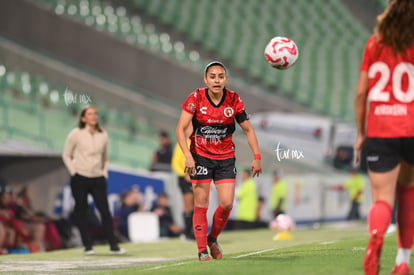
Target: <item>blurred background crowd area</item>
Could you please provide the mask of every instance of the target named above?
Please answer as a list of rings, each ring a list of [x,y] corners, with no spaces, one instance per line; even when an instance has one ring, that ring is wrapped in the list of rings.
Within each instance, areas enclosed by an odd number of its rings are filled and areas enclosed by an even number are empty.
[[[161,131],[167,132],[175,144],[175,129],[183,101],[194,89],[205,86],[202,78],[205,64],[212,60],[220,60],[227,66],[229,77],[228,89],[237,91],[244,101],[258,135],[263,161],[264,173],[269,179],[274,169],[282,169],[287,176],[314,173],[325,176],[352,167],[354,127],[353,99],[363,47],[371,32],[377,16],[385,6],[386,0],[316,0],[312,1],[298,0],[106,0],[3,0],[0,4],[0,175],[7,184],[37,185],[39,190],[34,197],[43,199],[33,202],[41,209],[49,208],[69,178],[60,158],[66,136],[77,124],[80,110],[89,104],[98,107],[100,123],[108,133],[110,140],[109,158],[112,168],[145,173],[150,170],[153,154],[159,146],[158,136]],[[299,48],[299,58],[295,66],[286,71],[275,70],[266,63],[263,54],[264,46],[273,36],[285,36],[295,41]],[[238,168],[248,167],[253,157],[239,128],[234,135]],[[281,162],[276,152],[280,145],[283,150],[303,151],[303,159],[285,158]]]

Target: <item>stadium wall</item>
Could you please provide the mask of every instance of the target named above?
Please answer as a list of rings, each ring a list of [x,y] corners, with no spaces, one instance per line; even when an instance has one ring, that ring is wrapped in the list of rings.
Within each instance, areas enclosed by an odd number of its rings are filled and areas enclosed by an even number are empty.
[[[62,60],[79,68],[96,74],[104,78],[131,88],[142,88],[150,92],[152,96],[163,98],[171,104],[179,107],[187,95],[194,89],[203,85],[201,71],[192,69],[164,56],[152,52],[145,48],[140,48],[107,33],[94,30],[81,22],[65,16],[58,15],[41,4],[26,0],[3,0],[0,9],[0,34],[8,38],[28,46],[38,51]],[[304,108],[287,100],[278,97],[263,93],[260,88],[238,84],[230,79],[229,87],[239,92],[248,106],[250,112],[273,110],[290,111]]]

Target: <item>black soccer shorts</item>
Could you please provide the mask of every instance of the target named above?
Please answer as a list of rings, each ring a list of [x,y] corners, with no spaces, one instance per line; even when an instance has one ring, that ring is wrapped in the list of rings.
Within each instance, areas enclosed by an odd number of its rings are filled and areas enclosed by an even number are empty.
[[[193,193],[192,185],[191,183],[186,181],[184,177],[178,177],[178,184],[180,189],[182,193],[182,194]]]
[[[210,183],[212,179],[216,185],[225,182],[235,182],[237,171],[235,165],[235,158],[224,159],[222,160],[209,159],[193,153],[193,159],[194,157],[196,171],[194,176],[190,176],[192,183]]]
[[[400,162],[402,160],[406,161],[409,165],[414,165],[414,136],[409,138],[366,138],[363,149],[366,155],[367,166],[370,171],[377,172],[387,172],[395,168]]]

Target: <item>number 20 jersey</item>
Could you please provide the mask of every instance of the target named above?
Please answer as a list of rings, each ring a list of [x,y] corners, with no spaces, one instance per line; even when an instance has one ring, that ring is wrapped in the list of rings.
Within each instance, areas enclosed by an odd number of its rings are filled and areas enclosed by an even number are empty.
[[[192,123],[193,125],[193,132],[190,138],[191,140],[190,151],[199,155],[207,158],[219,160],[223,159],[234,158],[234,145],[232,141],[232,135],[235,130],[235,120],[240,123],[248,118],[246,114],[244,105],[237,93],[224,88],[222,99],[217,105],[213,103],[208,94],[208,88],[199,88],[189,95],[181,107],[185,111],[193,115]]]
[[[368,82],[369,89],[368,96],[369,108],[367,118],[367,137],[397,138],[400,137],[414,137],[414,47],[407,48],[406,56],[394,55],[390,46],[383,45],[372,35],[366,44],[360,70],[368,72],[369,84]]]

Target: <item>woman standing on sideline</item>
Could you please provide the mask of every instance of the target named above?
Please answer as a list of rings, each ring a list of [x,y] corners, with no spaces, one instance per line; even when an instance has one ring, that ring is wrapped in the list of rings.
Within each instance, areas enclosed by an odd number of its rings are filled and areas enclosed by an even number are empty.
[[[367,157],[368,174],[370,178],[373,204],[369,210],[367,222],[370,236],[363,263],[364,274],[378,274],[383,243],[383,237],[390,223],[396,184],[398,182],[396,194],[398,203],[398,249],[395,266],[391,274],[410,274],[409,263],[414,232],[414,81],[414,0],[391,0],[384,12],[378,17],[375,31],[366,44],[361,64],[359,80],[356,92],[355,107],[358,135],[355,145],[357,160],[359,151],[364,147]],[[365,110],[367,101],[370,109]]]
[[[87,255],[95,254],[92,242],[88,235],[87,214],[88,205],[87,196],[91,194],[98,210],[99,210],[105,234],[110,244],[110,252],[114,254],[121,254],[125,253],[125,249],[120,249],[115,238],[112,217],[109,209],[107,197],[108,157],[108,137],[106,132],[99,126],[98,119],[98,113],[96,108],[89,106],[82,110],[77,128],[73,129],[68,136],[65,145],[63,155],[63,160],[71,176],[71,190],[75,201],[74,216],[75,222],[79,229],[84,247]]]
[[[176,133],[177,140],[185,156],[185,172],[190,175],[194,194],[194,206],[193,222],[194,232],[198,249],[198,256],[200,261],[206,261],[211,260],[207,251],[208,244],[211,256],[215,259],[221,259],[222,255],[216,239],[226,225],[234,201],[236,171],[235,164],[234,145],[232,141],[232,135],[235,130],[235,120],[242,127],[254,156],[251,168],[253,177],[261,173],[261,158],[257,139],[253,128],[249,121],[243,102],[237,94],[225,87],[228,79],[225,66],[217,61],[213,61],[205,67],[204,81],[207,87],[197,89],[191,93],[181,106],[183,110],[177,126]],[[209,203],[210,183],[213,179],[218,193],[219,205],[214,214],[211,230],[207,237],[208,224],[207,219],[207,211]],[[187,146],[185,131],[192,123],[193,131],[190,137],[191,141],[190,150]]]

